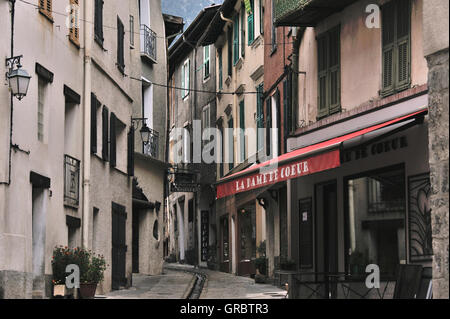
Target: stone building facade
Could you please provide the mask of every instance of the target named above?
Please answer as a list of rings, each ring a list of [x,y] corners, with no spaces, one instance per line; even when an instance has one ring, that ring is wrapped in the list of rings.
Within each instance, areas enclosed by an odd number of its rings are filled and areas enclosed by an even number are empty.
[[[449,166],[449,85],[449,36],[448,29],[449,5],[448,1],[436,1],[424,0],[423,24],[424,28],[424,54],[427,60],[429,69],[428,78],[430,122],[429,129],[429,147],[432,193],[431,200],[434,256],[433,263],[433,294],[435,298],[449,298]]]

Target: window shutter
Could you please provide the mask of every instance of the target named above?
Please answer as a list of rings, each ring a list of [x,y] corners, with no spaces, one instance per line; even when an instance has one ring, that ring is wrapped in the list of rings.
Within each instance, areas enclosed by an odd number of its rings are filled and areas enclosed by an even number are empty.
[[[245,143],[245,106],[244,101],[243,99],[240,103],[240,114],[239,118],[241,131],[240,132],[240,155],[242,163],[244,161],[246,156],[245,152],[246,148]]]
[[[91,152],[95,154],[97,151],[97,101],[96,97],[92,92],[91,95]]]
[[[251,8],[251,14],[248,15],[248,45],[250,45],[253,43],[255,35],[254,28],[255,30],[255,23],[254,19],[255,15],[254,8],[254,0],[250,0]]]
[[[382,43],[383,47],[382,52],[382,62],[383,68],[382,72],[383,92],[390,92],[394,90],[394,76],[395,72],[394,67],[395,52],[394,48],[395,44],[395,1],[390,1],[382,7]]]
[[[118,35],[117,42],[117,49],[118,47],[117,56],[117,61],[119,69],[123,74],[125,66],[124,57],[124,34],[125,36],[124,26],[119,17],[117,19],[117,37]]]
[[[115,114],[112,111],[110,118],[110,164],[112,167],[116,167],[116,124],[117,122]]]
[[[318,84],[318,118],[328,115],[327,96],[327,72],[328,66],[327,51],[328,37],[325,35],[318,39],[318,77],[319,75]]]
[[[222,48],[219,48],[218,54],[219,64],[219,76],[218,80],[219,84],[218,83],[219,90],[222,90],[223,88],[223,59]]]
[[[267,100],[266,105],[266,155],[269,156],[271,152],[271,138],[272,118],[272,103],[271,98],[270,96]]]
[[[186,91],[185,95],[187,96],[189,94],[190,84],[190,60],[188,60],[187,63],[187,70],[185,70],[186,74]]]
[[[95,39],[103,45],[104,40],[103,35],[103,4],[104,4],[103,0],[95,0],[95,16],[94,27]]]
[[[134,152],[135,146],[134,142],[135,140],[134,129],[130,127],[130,130],[128,134],[128,144],[127,142],[128,147],[128,151],[127,166],[128,166],[127,171],[129,176],[134,176]]]
[[[228,132],[229,132],[228,139],[229,155],[228,153],[229,161],[229,170],[232,170],[234,166],[234,131],[233,133],[234,125],[233,118],[230,118],[228,121],[228,128],[229,128]]]
[[[329,83],[330,87],[329,92],[329,112],[330,114],[338,112],[340,109],[340,32],[339,27],[330,32],[329,37]]]
[[[185,83],[186,85],[185,80],[186,77],[185,72],[186,72],[185,68],[185,64],[183,64],[181,68],[181,87],[184,89],[186,88]],[[186,95],[186,91],[187,90],[182,90],[182,97],[184,98]]]
[[[238,62],[239,58],[239,14],[236,14],[234,21],[233,31],[234,35],[233,44],[233,61],[235,65]]]
[[[262,150],[264,146],[264,142],[263,135],[260,134],[260,129],[264,127],[263,103],[262,94],[263,96],[263,84],[262,84],[257,87],[257,141],[258,151]]]
[[[275,95],[277,105],[276,106],[276,114],[277,134],[277,138],[276,143],[278,150],[278,155],[282,154],[281,153],[281,99],[280,92],[277,88],[277,91]]]
[[[79,9],[78,4],[79,6],[79,0],[70,0],[71,9],[70,10],[70,21],[71,25],[69,29],[69,38],[75,45],[79,46],[79,28],[78,19]]]
[[[284,152],[286,152],[286,144],[287,137],[290,131],[289,122],[289,118],[290,118],[288,114],[289,112],[288,97],[289,92],[288,91],[288,79],[285,79],[283,82],[283,129],[284,127],[283,134],[284,148]]]
[[[102,110],[102,157],[104,161],[108,161],[109,149],[109,142],[108,135],[109,137],[108,121],[109,113],[108,109],[105,105]]]
[[[408,86],[410,82],[410,16],[411,12],[410,7],[410,0],[398,0],[397,3],[397,10],[396,14],[397,18],[397,28],[396,32],[397,40],[397,64],[398,66],[396,84],[396,89],[400,90]]]
[[[241,9],[241,21],[240,25],[241,31],[241,42],[240,40],[241,56],[244,57],[245,55],[245,47],[246,49],[245,42],[245,16],[246,12],[244,4],[242,4]]]
[[[39,9],[40,13],[41,13],[53,21],[52,12],[52,0],[39,0]]]
[[[232,73],[233,55],[233,40],[232,27],[228,28],[227,37],[228,35],[228,76],[232,77]]]

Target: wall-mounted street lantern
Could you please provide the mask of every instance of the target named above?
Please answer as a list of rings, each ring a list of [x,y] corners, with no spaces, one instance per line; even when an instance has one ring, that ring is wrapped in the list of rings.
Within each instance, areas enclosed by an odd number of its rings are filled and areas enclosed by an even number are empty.
[[[140,132],[142,143],[143,141],[144,146],[148,145],[150,143],[151,131],[148,127],[146,123],[147,118],[132,118],[132,129],[135,130],[136,130],[139,124],[137,123],[142,122],[142,127],[139,132]]]
[[[15,96],[18,100],[22,100],[27,94],[28,89],[31,77],[26,70],[22,69],[22,66],[20,60],[23,56],[17,56],[6,59],[6,65],[10,70],[6,73],[6,77],[8,81],[9,87],[11,91],[13,96]]]

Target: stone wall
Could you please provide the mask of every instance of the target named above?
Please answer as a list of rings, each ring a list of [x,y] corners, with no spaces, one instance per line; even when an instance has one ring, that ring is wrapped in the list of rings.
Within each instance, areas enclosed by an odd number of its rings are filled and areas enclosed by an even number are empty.
[[[434,298],[449,298],[449,181],[448,177],[449,167],[449,97],[448,93],[449,75],[449,48],[427,56],[429,71],[429,109],[430,113],[429,128],[429,149],[430,171],[432,190],[431,202],[432,214],[433,244],[434,257],[433,266],[433,294]]]

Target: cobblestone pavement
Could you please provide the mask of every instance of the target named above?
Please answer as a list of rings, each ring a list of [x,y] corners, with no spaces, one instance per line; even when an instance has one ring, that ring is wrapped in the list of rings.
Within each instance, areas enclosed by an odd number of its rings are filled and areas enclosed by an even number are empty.
[[[96,296],[96,298],[117,299],[186,299],[195,283],[195,273],[200,273],[206,275],[206,280],[204,284],[200,299],[283,299],[286,295],[286,291],[268,284],[255,284],[254,279],[221,272],[204,269],[196,269],[192,266],[188,265],[172,264],[165,264],[163,275],[153,276],[147,276],[139,274],[133,274],[133,288],[121,290],[111,292],[104,296]]]
[[[284,299],[286,295],[286,291],[269,284],[255,284],[255,280],[247,277],[236,276],[232,274],[204,269],[196,269],[192,266],[176,264],[167,264],[166,269],[176,269],[183,271],[195,272],[197,271],[206,275],[207,279],[203,287],[203,290],[200,296],[200,299]]]
[[[104,296],[98,296],[98,298],[117,299],[185,299],[193,283],[194,275],[191,273],[169,270],[166,269],[162,275],[152,276],[147,276],[139,274],[133,274],[133,286],[129,289],[120,290],[111,292]]]

